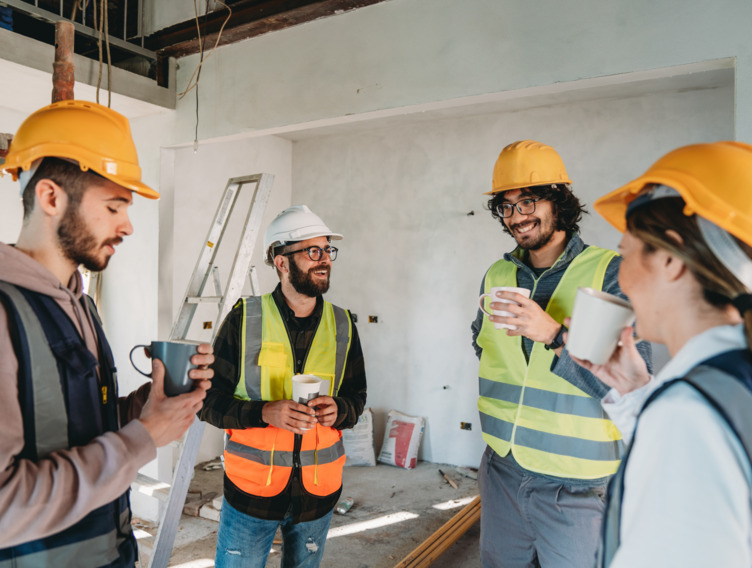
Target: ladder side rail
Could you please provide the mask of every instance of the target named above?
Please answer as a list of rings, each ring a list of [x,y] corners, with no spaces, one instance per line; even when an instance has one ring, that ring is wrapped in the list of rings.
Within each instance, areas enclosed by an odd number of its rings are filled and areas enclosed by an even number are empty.
[[[270,174],[260,174],[254,194],[252,204],[247,215],[239,248],[232,266],[228,283],[218,310],[217,319],[213,328],[215,334],[231,309],[240,297],[245,279],[249,271],[252,254],[260,231],[260,227],[273,184],[274,176]]]
[[[173,549],[178,526],[188,491],[195,463],[201,443],[205,424],[194,417],[194,421],[184,437],[183,446],[173,476],[169,498],[161,516],[159,526],[152,550],[149,568],[167,568]]]
[[[222,197],[220,204],[208,231],[207,236],[203,243],[200,253],[185,292],[181,305],[170,334],[170,339],[185,339],[196,310],[196,304],[186,303],[187,298],[200,296],[203,292],[208,281],[227,223],[227,219],[235,205],[239,194],[240,184],[229,180]]]

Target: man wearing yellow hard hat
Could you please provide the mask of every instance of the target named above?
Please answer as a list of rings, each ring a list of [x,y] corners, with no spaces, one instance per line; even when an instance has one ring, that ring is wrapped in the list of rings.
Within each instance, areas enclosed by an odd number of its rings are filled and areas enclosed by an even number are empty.
[[[571,314],[577,287],[585,286],[620,295],[617,275],[620,259],[614,252],[585,244],[579,236],[579,223],[584,209],[570,188],[571,182],[559,154],[550,146],[526,139],[504,147],[495,165],[489,210],[518,246],[488,269],[480,291],[491,296],[472,323],[473,343],[480,361],[478,406],[486,448],[479,471],[481,498],[481,558],[483,567],[527,567],[578,568],[591,565],[595,557],[608,479],[617,469],[622,452],[621,435],[602,410],[599,399],[609,390],[593,375],[574,364],[563,346],[564,319]],[[643,345],[641,355],[650,359],[649,345]]]
[[[135,193],[154,199],[160,195],[141,181],[141,173],[127,118],[108,108],[84,101],[63,101],[40,109],[26,119],[15,134],[2,169],[20,182],[24,211],[23,225],[15,245],[0,244],[0,432],[0,565],[23,567],[53,566],[134,567],[138,552],[130,524],[129,487],[141,467],[156,457],[156,448],[179,438],[191,424],[209,386],[213,358],[211,346],[203,344],[191,361],[199,367],[191,371],[196,390],[176,397],[166,397],[163,388],[164,369],[160,361],[153,362],[153,380],[125,398],[118,398],[114,360],[92,301],[83,294],[79,264],[93,271],[103,270],[125,237],[134,232],[127,212]]]
[[[686,568],[715,566],[746,568],[752,565],[752,306],[752,146],[737,141],[682,146],[659,159],[643,175],[596,201],[593,207],[624,235],[619,246],[623,259],[618,278],[637,315],[636,333],[643,339],[665,344],[672,358],[654,378],[638,356],[630,327],[623,330],[620,345],[604,366],[578,361],[613,388],[602,404],[631,444],[611,484],[598,566],[615,568],[680,566]]]

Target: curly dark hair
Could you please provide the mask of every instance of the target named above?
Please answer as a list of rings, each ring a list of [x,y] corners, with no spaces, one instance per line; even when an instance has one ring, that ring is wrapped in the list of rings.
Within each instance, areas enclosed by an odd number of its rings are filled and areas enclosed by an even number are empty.
[[[572,192],[568,184],[551,184],[521,188],[523,195],[529,195],[550,201],[554,207],[554,214],[556,218],[556,230],[563,230],[569,235],[579,232],[579,224],[583,214],[589,214],[580,201]],[[501,223],[503,229],[506,233],[511,234],[503,219],[496,210],[498,205],[506,201],[504,192],[495,193],[488,201],[487,207],[491,212],[493,217]]]

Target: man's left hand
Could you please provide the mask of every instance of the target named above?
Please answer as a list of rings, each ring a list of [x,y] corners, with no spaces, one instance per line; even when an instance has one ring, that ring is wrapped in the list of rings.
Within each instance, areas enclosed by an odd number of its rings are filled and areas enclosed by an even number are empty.
[[[490,306],[491,310],[504,310],[514,315],[507,317],[494,315],[489,317],[490,321],[514,326],[517,328],[506,330],[508,336],[524,336],[534,341],[546,344],[552,343],[562,325],[557,322],[534,301],[516,292],[503,291],[497,293],[496,298],[508,300],[515,303],[507,303],[496,301],[491,302]]]
[[[338,408],[335,400],[329,396],[320,396],[308,402],[308,406],[315,409],[315,416],[319,424],[323,426],[330,427],[334,425],[338,414]]]

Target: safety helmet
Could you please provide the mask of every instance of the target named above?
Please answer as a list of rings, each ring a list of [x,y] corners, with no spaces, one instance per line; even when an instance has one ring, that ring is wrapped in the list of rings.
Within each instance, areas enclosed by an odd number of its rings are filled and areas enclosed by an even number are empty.
[[[681,147],[668,153],[656,162],[641,176],[595,201],[593,205],[596,211],[621,232],[625,232],[627,207],[647,186],[661,185],[673,188],[685,201],[684,213],[688,215],[697,214],[748,244],[752,246],[752,145],[731,141],[722,141]]]
[[[264,239],[265,263],[269,265],[274,265],[273,250],[276,247],[321,236],[326,236],[336,241],[343,238],[341,234],[334,233],[326,226],[324,222],[305,205],[297,205],[288,208],[281,212],[270,224],[265,233]]]
[[[2,169],[12,174],[15,181],[21,170],[30,170],[34,161],[47,157],[56,157],[77,162],[83,171],[91,170],[105,178],[144,197],[155,199],[159,197],[159,193],[141,182],[141,171],[127,118],[111,109],[95,103],[75,100],[68,100],[51,104],[31,114],[20,126],[12,141]]]
[[[511,190],[540,185],[557,184],[571,184],[562,160],[556,151],[550,146],[531,140],[523,140],[508,145],[501,152],[494,166],[491,191],[484,194],[489,195]]]

